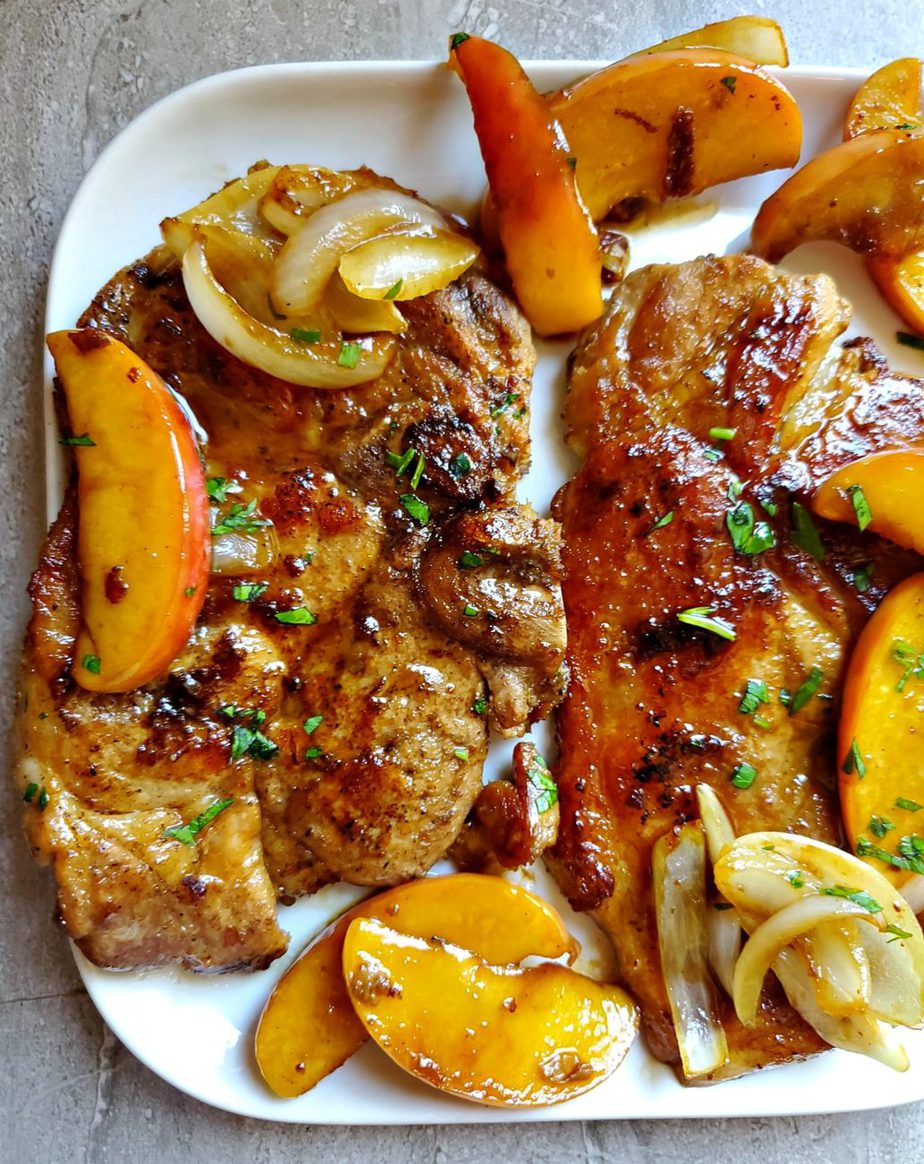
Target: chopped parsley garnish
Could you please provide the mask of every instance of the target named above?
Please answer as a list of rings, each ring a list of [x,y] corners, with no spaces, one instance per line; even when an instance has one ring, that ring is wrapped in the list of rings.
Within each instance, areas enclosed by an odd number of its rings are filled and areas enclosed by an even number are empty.
[[[250,602],[261,596],[268,588],[268,583],[236,583],[232,589],[233,598],[238,601],[245,602]]]
[[[772,528],[764,521],[755,521],[754,509],[750,502],[738,501],[736,505],[726,512],[726,525],[735,549],[740,553],[751,556],[775,547],[776,541]]]
[[[910,939],[912,935],[895,924],[890,922],[885,928],[885,932],[895,936],[889,939],[890,942],[902,939]]]
[[[90,654],[85,654],[82,660],[82,667],[89,672],[93,674],[100,674],[101,668],[101,660],[99,656]]]
[[[227,499],[227,495],[229,491],[237,491],[236,483],[224,477],[214,477],[207,479],[206,486],[207,493],[209,498],[219,504],[223,504]]]
[[[453,750],[453,756],[462,761],[468,761],[469,757],[469,750],[465,747],[458,747]]]
[[[213,537],[234,532],[253,532],[269,524],[267,520],[254,516],[257,503],[255,499],[244,505],[237,503],[232,504],[228,513],[212,529]]]
[[[842,772],[846,775],[850,775],[856,773],[858,780],[862,780],[866,774],[866,766],[859,749],[856,739],[851,742],[849,751],[842,764]]]
[[[733,439],[738,429],[723,427],[714,427],[709,429],[709,439],[716,441],[727,441]]]
[[[535,805],[537,810],[540,815],[546,812],[558,802],[558,794],[557,787],[550,773],[547,765],[543,757],[537,754],[527,770],[526,777],[529,784],[536,792]]]
[[[761,704],[770,704],[770,698],[769,692],[766,682],[760,679],[748,679],[745,689],[739,704],[738,711],[746,715],[753,715]]]
[[[270,740],[261,732],[253,727],[248,727],[237,723],[232,730],[231,745],[231,759],[236,760],[246,755],[250,755],[262,759],[269,759],[278,752],[278,746]]]
[[[303,729],[307,735],[311,735],[320,725],[323,721],[323,715],[317,715],[308,718],[303,722]]]
[[[915,801],[907,799],[903,797],[898,797],[894,803],[894,807],[913,813],[920,811],[923,806]]]
[[[745,762],[741,762],[734,768],[731,778],[732,783],[737,789],[746,790],[752,786],[757,776],[757,770],[751,765]]]
[[[63,438],[58,442],[63,446],[96,447],[95,441],[90,437],[88,433],[84,433],[80,435]]]
[[[674,517],[674,511],[672,510],[659,517],[648,532],[651,533],[670,525]]]
[[[314,625],[317,621],[317,617],[305,607],[298,607],[287,610],[275,612],[274,617],[277,622],[286,625],[292,625],[309,626]]]
[[[44,811],[48,804],[50,799],[49,795],[44,785],[39,792],[37,800],[37,806],[40,811]]]
[[[323,754],[323,749],[318,746],[312,746],[305,750],[304,758],[308,760],[316,759]]]
[[[903,674],[896,685],[895,690],[901,694],[910,678],[924,678],[924,653],[919,653],[906,642],[900,639],[895,639],[892,645],[892,657],[903,669]]]
[[[225,704],[218,708],[218,713],[224,717],[231,720],[235,719],[248,718],[252,727],[259,727],[265,722],[266,716],[266,712],[262,709],[254,709],[245,707],[241,707],[233,704]]]
[[[426,526],[429,520],[430,513],[428,504],[422,500],[413,493],[408,493],[399,495],[399,501],[406,512],[419,526]]]
[[[483,556],[477,553],[471,551],[465,550],[457,560],[457,565],[459,569],[470,569],[477,568],[485,564],[485,560]]]
[[[715,608],[709,606],[688,609],[677,613],[676,618],[682,623],[711,632],[721,638],[731,641],[736,638],[736,632],[733,626],[723,619],[712,617]]]
[[[897,341],[901,344],[915,349],[920,351],[924,351],[924,338],[915,334],[899,331],[895,333]]]
[[[873,519],[871,508],[860,485],[855,484],[848,487],[847,491],[851,501],[860,531],[865,531]]]
[[[785,875],[786,880],[796,889],[804,887],[805,883],[803,876],[798,870],[789,870]]]
[[[452,35],[450,43],[450,48],[454,50],[471,37],[468,34],[463,32],[458,32]]]
[[[906,870],[924,875],[924,839],[914,834],[901,838],[898,845],[898,854],[892,854],[863,837],[857,839],[856,849],[858,857],[872,856],[899,870]]]
[[[763,503],[763,507],[769,516],[776,516],[778,509],[776,504],[768,501]]]
[[[412,492],[416,491],[423,475],[425,464],[425,459],[422,453],[418,453],[417,463],[415,467],[409,483]]]
[[[176,826],[165,829],[164,836],[172,838],[190,846],[194,844],[196,835],[221,813],[233,803],[233,797],[213,802],[205,811],[184,825]]]
[[[733,95],[735,91],[737,77],[730,75],[720,78],[720,83]]]
[[[817,692],[823,680],[824,676],[822,669],[817,666],[813,666],[809,674],[793,695],[788,707],[789,715],[793,716],[803,709]]]
[[[472,707],[474,714],[482,716],[486,714],[488,707],[487,701],[482,697],[477,697],[474,701]]]
[[[189,597],[193,596],[196,592],[197,588],[194,586],[190,586],[185,588],[184,592],[185,596]]]
[[[500,404],[491,411],[490,415],[492,419],[496,419],[500,416],[513,404],[521,398],[518,393],[507,392]]]
[[[831,887],[823,887],[820,892],[824,895],[848,900],[873,914],[881,912],[882,907],[868,892],[838,885]]]
[[[714,463],[722,459],[723,457],[721,450],[714,448],[704,450],[703,457],[707,460]]]
[[[393,285],[386,290],[383,297],[386,300],[394,300],[399,293],[403,285],[403,278],[399,278]]]
[[[293,328],[289,333],[292,339],[299,343],[312,344],[320,341],[322,334],[320,330],[315,329]],[[351,367],[356,365],[347,365]]]
[[[337,360],[338,365],[347,368],[352,369],[356,367],[359,361],[362,349],[360,343],[352,341],[342,343]]]
[[[417,453],[413,447],[409,447],[401,456],[389,450],[385,454],[386,463],[395,470],[396,477],[400,477],[406,472]]]
[[[479,614],[479,609],[470,604],[465,604],[462,609],[462,613],[465,617],[474,618]]]
[[[793,543],[807,552],[818,561],[825,561],[825,550],[812,517],[808,510],[798,502],[792,502],[792,522],[791,539]]]
[[[451,460],[449,466],[449,472],[454,478],[459,479],[465,476],[471,471],[472,465],[470,458],[465,452],[459,452]]]
[[[895,829],[895,824],[888,818],[875,814],[870,819],[867,827],[874,836],[881,839],[890,831]]]
[[[22,800],[27,803],[30,803],[34,798],[39,789],[38,783],[30,782],[26,787]]]
[[[875,563],[867,563],[869,564],[855,570],[851,576],[850,581],[859,593],[866,593],[870,588],[872,578],[874,573],[875,567]]]

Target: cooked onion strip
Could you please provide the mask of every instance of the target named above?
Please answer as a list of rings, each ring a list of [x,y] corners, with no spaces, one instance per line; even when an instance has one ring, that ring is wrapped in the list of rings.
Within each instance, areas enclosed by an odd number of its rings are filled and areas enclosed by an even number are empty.
[[[656,841],[653,852],[653,876],[656,914],[661,962],[684,1072],[687,1078],[701,1077],[719,1068],[727,1059],[726,1035],[718,1016],[707,956],[706,849],[703,833],[697,824],[682,825],[677,838],[669,834]]]
[[[831,1014],[853,1014],[869,1005],[871,994],[870,964],[855,924],[850,923],[840,926],[820,924],[804,942],[816,976],[816,993],[820,1006]]]
[[[820,895],[804,896],[776,913],[754,930],[742,951],[735,968],[732,995],[737,1015],[742,1023],[749,1026],[754,1024],[765,977],[779,953],[797,938],[816,928],[819,924],[847,917],[854,917],[875,924],[875,917],[862,907],[842,898],[828,897]]]
[[[710,966],[718,981],[730,998],[733,994],[734,971],[741,951],[741,927],[734,910],[711,908],[708,915],[708,958]]]
[[[188,223],[222,225],[236,229],[246,233],[265,234],[266,230],[258,214],[259,204],[279,169],[276,165],[253,169],[243,177],[231,182],[213,195],[177,216],[180,221]]]
[[[713,865],[718,861],[726,845],[733,843],[736,836],[730,820],[719,797],[709,785],[698,784],[696,790],[697,800],[702,826],[706,838],[710,860]]]
[[[342,197],[362,183],[358,176],[350,173],[333,171],[320,166],[293,165],[278,167],[259,204],[259,212],[271,227],[287,237],[300,230],[309,216],[322,207]]]
[[[480,248],[462,235],[446,230],[436,230],[429,234],[393,232],[367,241],[347,252],[340,261],[339,271],[347,288],[356,295],[366,299],[382,300],[386,297],[399,301],[411,299],[442,289],[470,267],[480,252]]]
[[[276,262],[273,295],[277,308],[285,314],[305,314],[316,307],[331,276],[349,250],[395,226],[412,225],[446,228],[446,221],[437,211],[408,195],[379,188],[368,188],[350,193],[334,203],[321,207],[306,220],[305,225],[286,242]]]
[[[924,876],[918,875],[913,875],[900,886],[900,892],[911,909],[916,915],[924,912]]]
[[[349,291],[345,286],[339,274],[335,272],[328,283],[324,298],[324,304],[340,329],[349,333],[366,334],[376,332],[401,333],[407,329],[407,322],[392,301],[363,299]]]
[[[395,342],[390,338],[378,338],[372,341],[363,341],[355,367],[337,362],[343,348],[339,342],[301,343],[289,335],[261,322],[245,311],[218,281],[209,266],[202,241],[197,241],[188,248],[182,262],[183,282],[192,308],[200,322],[217,343],[249,365],[294,384],[320,388],[345,388],[377,378],[386,368],[393,352]]]

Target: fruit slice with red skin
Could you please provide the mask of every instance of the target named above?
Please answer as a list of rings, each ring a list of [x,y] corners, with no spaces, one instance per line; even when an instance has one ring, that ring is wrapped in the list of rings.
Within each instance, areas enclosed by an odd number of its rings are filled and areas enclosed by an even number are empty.
[[[513,55],[484,38],[457,34],[452,38],[449,63],[464,82],[472,106],[475,129],[485,166],[508,270],[521,305],[533,328],[543,336],[576,331],[602,314],[601,262],[594,225],[577,192],[574,173],[560,129],[545,99],[538,93]]]
[[[839,469],[822,483],[813,496],[812,507],[819,515],[832,520],[864,525],[868,529],[899,544],[924,554],[924,511],[920,505],[924,494],[924,449],[901,449],[871,454]],[[858,517],[858,508],[862,509],[864,501],[867,509],[862,523]]]
[[[73,676],[84,689],[100,692],[120,692],[138,688],[163,673],[185,645],[204,601],[209,573],[210,545],[209,512],[204,473],[190,423],[161,378],[124,344],[96,329],[54,332],[47,340],[65,399],[77,469],[78,509],[78,560],[81,579],[82,628],[76,641]]]
[[[493,963],[515,963],[532,954],[553,959],[567,954],[572,961],[578,949],[557,912],[541,899],[521,887],[500,878],[475,874],[457,874],[443,877],[424,878],[371,897],[349,911],[323,932],[285,973],[265,1006],[256,1034],[255,1053],[258,1066],[269,1087],[280,1096],[292,1097],[305,1093],[352,1055],[369,1037],[351,1005],[342,973],[343,942],[350,923],[357,917],[377,918],[403,933],[419,937],[438,937],[473,949]]]

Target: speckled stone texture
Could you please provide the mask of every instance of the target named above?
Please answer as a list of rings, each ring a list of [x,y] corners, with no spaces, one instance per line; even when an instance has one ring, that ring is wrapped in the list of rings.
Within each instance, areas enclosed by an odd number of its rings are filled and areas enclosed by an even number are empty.
[[[430,58],[443,55],[448,33],[459,28],[497,38],[524,57],[616,58],[628,50],[738,11],[735,4],[616,0],[283,0],[0,0],[0,362],[0,498],[0,553],[5,600],[0,608],[0,631],[11,678],[2,707],[1,747],[8,749],[13,676],[26,609],[25,584],[44,530],[40,406],[41,324],[48,263],[62,218],[85,170],[115,133],[156,99],[204,75],[246,65],[295,59]],[[5,782],[0,782],[0,878],[7,889],[0,898],[0,1162],[99,1162],[274,1161],[391,1162],[546,1161],[595,1164],[682,1161],[747,1164],[759,1161],[885,1161],[920,1158],[924,1150],[924,1106],[840,1117],[714,1122],[613,1123],[347,1130],[266,1125],[213,1110],[175,1091],[145,1069],[105,1029],[80,985],[63,938],[52,922],[52,878],[32,864],[18,828],[19,806]],[[924,51],[924,5],[866,0],[780,0],[775,5],[753,0],[750,10],[774,15],[786,28],[794,61],[874,67],[893,57]]]

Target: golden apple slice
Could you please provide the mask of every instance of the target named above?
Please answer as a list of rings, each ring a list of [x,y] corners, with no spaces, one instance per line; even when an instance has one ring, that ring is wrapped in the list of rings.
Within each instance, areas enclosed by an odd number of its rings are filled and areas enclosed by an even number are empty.
[[[813,496],[812,507],[820,516],[836,521],[849,522],[871,530],[899,544],[924,554],[924,512],[921,507],[921,500],[924,495],[924,449],[902,449],[871,454],[839,469],[824,481]]]
[[[872,74],[860,87],[852,100],[847,115],[844,135],[845,141],[876,130],[896,130],[908,132],[919,132],[921,128],[921,96],[922,64],[918,58],[902,58],[889,63]]]
[[[788,49],[782,30],[777,22],[768,18],[746,15],[708,24],[690,32],[665,40],[643,51],[647,54],[693,48],[712,48],[740,55],[757,64],[783,66],[789,65]]]
[[[908,578],[891,591],[864,628],[851,657],[845,681],[839,730],[840,794],[844,825],[851,845],[875,867],[898,880],[924,862],[924,858],[907,838],[921,833],[924,810],[924,738],[921,734],[920,702],[924,693],[924,573]],[[901,844],[911,847],[904,858],[898,851]]]
[[[426,938],[438,934],[440,938],[472,949],[492,963],[515,963],[530,955],[552,958],[576,956],[577,946],[557,913],[545,902],[521,887],[497,878],[472,873],[418,880],[369,898],[338,919],[288,968],[265,1006],[255,1037],[255,1059],[266,1082],[275,1093],[286,1098],[303,1094],[350,1057],[368,1037],[351,1004],[344,983],[342,966],[344,937],[351,922],[358,917],[375,917],[406,934]]]
[[[801,147],[802,119],[793,97],[781,83],[745,58],[716,50],[682,49],[631,58],[613,65],[549,97],[552,112],[559,121],[575,160],[578,188],[593,217],[598,220],[624,199],[643,197],[655,203],[700,192],[718,183],[797,164]]]
[[[208,581],[210,542],[209,515],[204,474],[193,432],[179,405],[160,378],[125,345],[96,329],[55,332],[47,340],[65,397],[78,476],[78,558],[82,584],[82,628],[77,640],[73,672],[75,680],[88,691],[123,692],[140,686],[162,673],[184,646],[204,601]]]
[[[622,1061],[637,1033],[637,1008],[620,988],[598,983],[558,964],[546,963],[527,969],[491,966],[470,952],[436,938],[424,939],[403,935],[376,920],[360,918],[351,923],[344,942],[343,969],[350,999],[371,1038],[402,1068],[429,1085],[462,1098],[489,1105],[519,1107],[548,1105],[571,1099],[602,1082]]]
[[[752,250],[773,263],[803,243],[823,240],[836,241],[862,254],[903,256],[924,246],[924,138],[911,138],[899,131],[886,130],[864,134],[814,157],[761,205],[752,230]]]
[[[871,256],[867,261],[867,267],[880,292],[892,308],[908,326],[918,333],[924,334],[924,251],[914,251],[900,257],[886,256]]]

